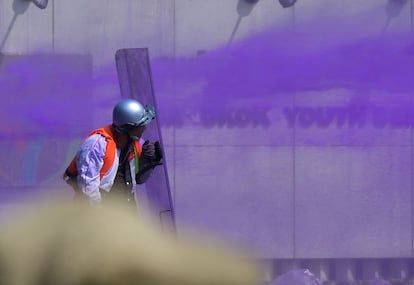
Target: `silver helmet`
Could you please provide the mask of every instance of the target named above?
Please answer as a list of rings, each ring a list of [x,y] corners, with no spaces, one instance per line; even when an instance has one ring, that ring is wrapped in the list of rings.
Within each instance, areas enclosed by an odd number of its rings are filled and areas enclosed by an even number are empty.
[[[115,106],[113,110],[113,125],[121,129],[126,125],[131,126],[141,126],[146,125],[152,121],[155,117],[156,113],[154,107],[150,105],[146,105],[145,107],[139,102],[133,99],[121,99]]]

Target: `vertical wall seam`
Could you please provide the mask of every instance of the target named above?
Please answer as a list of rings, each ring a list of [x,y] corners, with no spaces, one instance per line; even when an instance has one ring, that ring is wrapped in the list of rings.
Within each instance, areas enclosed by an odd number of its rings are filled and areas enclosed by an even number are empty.
[[[297,248],[296,239],[296,207],[296,125],[294,125],[292,131],[292,181],[292,198],[293,202],[292,209],[293,214],[292,212],[293,234],[292,232],[293,238],[293,258],[295,259],[297,258],[297,254],[296,252]],[[296,32],[296,25],[295,4],[292,8],[292,32]],[[296,94],[294,94],[292,100],[292,104],[294,108],[296,105]]]
[[[414,216],[413,218],[414,210],[413,206],[414,200],[414,192],[413,194],[414,188],[414,180],[413,176],[414,170],[414,157],[413,159],[414,152],[413,154],[414,149],[413,144],[413,126],[414,125],[410,124],[410,203],[410,207],[411,239],[411,257],[413,257],[414,255]],[[410,101],[412,107],[414,103],[414,93],[411,93],[411,96]],[[411,0],[411,3],[413,6],[414,0]]]
[[[293,231],[292,236],[293,234],[293,257],[295,260],[296,256],[296,125],[294,125],[292,131],[292,198],[293,202],[292,207],[292,214]],[[295,96],[297,95],[293,95],[293,97],[292,102],[294,108],[295,106]]]
[[[410,217],[411,225],[411,255],[413,258],[414,254],[414,218],[413,216],[414,212],[413,205],[414,201],[413,188],[413,170],[414,172],[413,165],[413,127],[411,124],[410,129],[410,170],[411,168],[410,175],[410,202],[411,200],[410,207],[411,213]],[[413,104],[413,93],[411,96],[411,104]]]
[[[54,0],[52,0],[52,52],[55,53],[55,13],[54,4]]]
[[[293,171],[292,178],[293,178],[292,185],[293,189],[292,193],[293,205],[293,210],[292,208],[293,214],[293,257],[296,258],[296,182],[296,153],[295,138],[296,134],[295,133],[295,128],[297,127],[294,127],[292,133],[293,138],[292,145],[293,143],[292,150],[292,161],[293,159],[292,168],[292,173]]]
[[[173,152],[172,150],[173,158],[172,156],[173,162],[173,190],[174,188],[173,203],[175,210],[176,208],[176,193],[177,195],[176,186],[176,126],[173,126],[173,142],[172,140],[173,146]],[[173,7],[172,11],[173,15],[173,20],[172,18],[173,24],[172,32],[173,34],[172,38],[173,44],[172,42],[173,54],[173,59],[175,62],[176,54],[176,2],[177,1],[173,0]],[[176,96],[176,82],[174,78],[173,86],[174,90],[173,89],[173,93],[174,99]],[[174,105],[176,104],[176,100],[174,100]],[[173,109],[176,109],[176,105],[175,108]]]
[[[410,15],[410,30],[412,34],[414,31],[414,14],[413,16],[414,12],[414,0],[411,0]]]
[[[176,0],[173,0],[173,28],[172,32],[173,34],[173,56],[175,59],[176,55]]]

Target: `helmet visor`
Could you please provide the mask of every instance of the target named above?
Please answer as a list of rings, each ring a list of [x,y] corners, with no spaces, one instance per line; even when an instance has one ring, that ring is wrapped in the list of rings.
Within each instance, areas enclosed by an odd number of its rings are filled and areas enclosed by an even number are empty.
[[[156,116],[155,106],[149,105],[149,104],[145,106],[145,112],[139,123],[136,125],[141,126],[142,126],[146,125],[152,121]]]

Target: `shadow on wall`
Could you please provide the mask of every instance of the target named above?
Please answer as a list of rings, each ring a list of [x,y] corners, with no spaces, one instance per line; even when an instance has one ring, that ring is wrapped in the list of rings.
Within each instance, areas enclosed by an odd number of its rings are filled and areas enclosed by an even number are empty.
[[[239,16],[233,29],[229,40],[228,41],[228,45],[230,45],[233,41],[236,34],[239,28],[241,22],[244,17],[249,16],[255,6],[259,0],[239,0],[237,4],[237,12]]]
[[[23,0],[14,0],[12,6],[14,13],[13,17],[6,31],[6,33],[1,42],[0,47],[0,52],[2,52],[9,36],[11,31],[13,28],[18,16],[24,14],[27,10],[29,6],[30,2],[31,1]],[[0,62],[1,64],[1,60],[0,58]]]

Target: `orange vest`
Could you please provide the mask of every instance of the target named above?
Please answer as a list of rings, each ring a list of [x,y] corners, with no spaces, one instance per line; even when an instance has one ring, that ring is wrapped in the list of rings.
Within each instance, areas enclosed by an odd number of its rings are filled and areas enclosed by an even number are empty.
[[[113,129],[111,125],[95,130],[89,133],[86,137],[89,137],[95,134],[99,134],[105,137],[107,144],[104,159],[103,165],[100,171],[100,178],[102,178],[109,170],[112,166],[114,162],[116,155],[116,144],[114,138]],[[131,161],[136,155],[136,166],[137,166],[137,162],[139,157],[141,156],[142,148],[141,144],[138,141],[134,141],[134,150],[128,154],[128,161]],[[76,155],[75,155],[65,172],[63,176],[72,177],[76,177],[77,175]],[[134,170],[138,173],[138,167]]]

